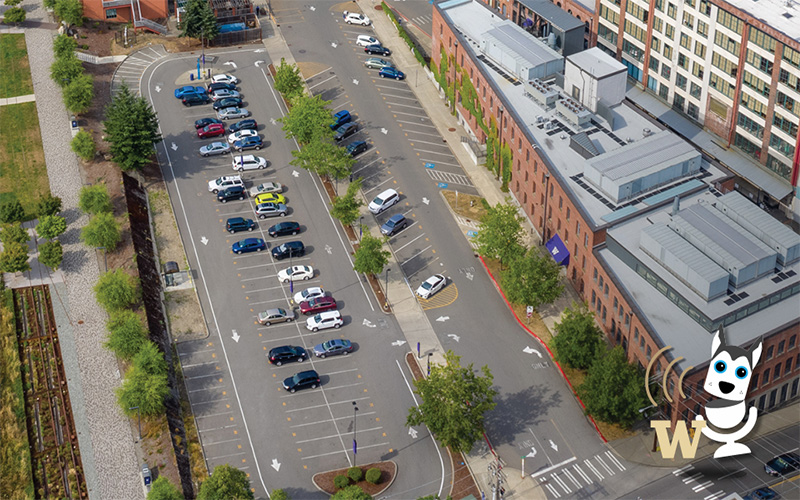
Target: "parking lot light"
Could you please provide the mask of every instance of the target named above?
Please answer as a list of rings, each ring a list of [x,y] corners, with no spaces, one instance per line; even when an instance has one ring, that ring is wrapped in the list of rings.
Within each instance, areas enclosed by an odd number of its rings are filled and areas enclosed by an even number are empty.
[[[431,358],[433,354],[432,352],[429,352],[427,356],[427,376],[430,376],[431,366]]]
[[[354,408],[353,434],[353,466],[356,466],[357,445],[356,434],[356,419],[357,413],[359,409],[356,405],[355,400],[352,404]]]

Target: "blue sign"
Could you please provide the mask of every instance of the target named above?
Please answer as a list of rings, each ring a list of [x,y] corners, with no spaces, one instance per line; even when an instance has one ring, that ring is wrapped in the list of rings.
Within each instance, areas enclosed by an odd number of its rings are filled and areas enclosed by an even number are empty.
[[[568,267],[570,255],[566,247],[558,235],[556,233],[551,239],[546,242],[546,247],[557,264]]]
[[[433,169],[435,168],[435,164],[433,163],[427,162],[429,163],[425,163],[425,168]]]
[[[448,183],[440,182],[436,185],[441,189],[446,189],[448,187]]]
[[[357,453],[357,443],[355,439],[353,441],[353,452],[355,456]]]
[[[473,238],[477,236],[478,234],[478,232],[473,230],[471,230],[467,232],[467,235],[471,238]]]

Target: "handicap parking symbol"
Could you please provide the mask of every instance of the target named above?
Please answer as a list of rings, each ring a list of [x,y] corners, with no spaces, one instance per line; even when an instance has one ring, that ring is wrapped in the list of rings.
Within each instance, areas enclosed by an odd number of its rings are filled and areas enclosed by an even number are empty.
[[[426,164],[425,162],[425,168],[432,169],[436,168],[434,163],[427,162]]]
[[[442,189],[446,189],[448,187],[448,183],[440,182],[438,184],[438,188]]]

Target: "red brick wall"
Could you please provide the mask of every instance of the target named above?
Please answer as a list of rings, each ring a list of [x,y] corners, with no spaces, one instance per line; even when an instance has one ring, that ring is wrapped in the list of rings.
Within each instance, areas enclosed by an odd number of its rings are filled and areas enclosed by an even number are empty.
[[[131,9],[130,5],[113,7],[117,12],[117,17],[113,19],[106,19],[105,9],[102,0],[83,0],[84,12],[84,16],[89,19],[102,21],[126,23],[132,20],[131,13]],[[169,16],[167,0],[140,0],[141,13],[143,18],[153,20],[165,19]]]

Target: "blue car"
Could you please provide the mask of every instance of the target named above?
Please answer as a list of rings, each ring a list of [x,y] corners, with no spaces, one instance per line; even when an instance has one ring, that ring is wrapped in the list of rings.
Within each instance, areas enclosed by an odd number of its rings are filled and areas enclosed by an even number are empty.
[[[379,76],[383,78],[393,78],[397,80],[402,80],[405,78],[405,74],[401,71],[392,67],[386,66],[381,68],[379,72]]]
[[[350,122],[352,118],[350,112],[346,110],[342,110],[333,115],[335,122],[329,126],[333,130],[337,129],[343,125]]]
[[[253,252],[259,252],[267,248],[266,244],[264,240],[260,238],[247,238],[238,242],[237,242],[232,245],[232,249],[233,253],[238,254]]]
[[[253,149],[260,150],[263,146],[263,142],[261,136],[251,136],[234,142],[233,146],[237,151],[241,151],[249,149]]]
[[[190,95],[206,95],[206,91],[203,87],[185,86],[174,90],[174,94],[175,98],[182,99]]]

